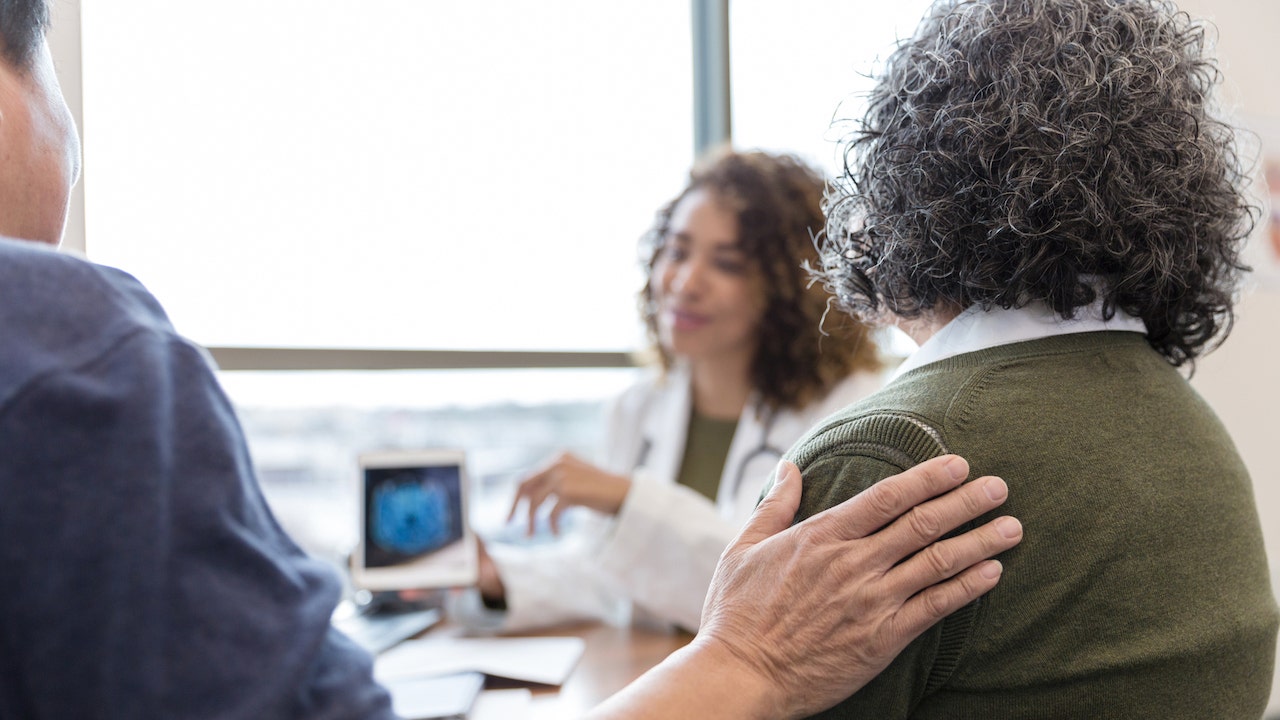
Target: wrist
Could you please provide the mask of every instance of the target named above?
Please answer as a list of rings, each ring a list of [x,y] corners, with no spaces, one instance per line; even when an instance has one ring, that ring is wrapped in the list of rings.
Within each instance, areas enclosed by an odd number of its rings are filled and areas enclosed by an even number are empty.
[[[505,597],[505,593],[488,593],[481,589],[480,592],[480,600],[484,607],[490,610],[501,611],[506,611],[508,608]]]
[[[770,679],[735,654],[728,646],[700,635],[687,646],[678,650],[589,714],[591,720],[750,720],[772,720],[795,717],[795,713],[787,709],[781,689]]]
[[[756,665],[748,661],[723,642],[706,635],[700,635],[683,650],[687,656],[682,660],[691,676],[700,678],[700,686],[709,707],[713,707],[719,712],[718,716],[762,720],[792,717],[788,711],[783,690],[772,677],[767,675]]]
[[[632,483],[629,477],[618,475],[614,475],[614,490],[609,514],[616,515],[620,512],[631,490]]]

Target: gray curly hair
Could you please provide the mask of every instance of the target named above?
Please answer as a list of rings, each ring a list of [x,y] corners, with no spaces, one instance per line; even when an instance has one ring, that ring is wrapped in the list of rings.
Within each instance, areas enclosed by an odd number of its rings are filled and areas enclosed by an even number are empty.
[[[1235,129],[1211,116],[1212,92],[1221,77],[1214,60],[1207,57],[1205,28],[1164,0],[940,0],[886,62],[858,130],[844,142],[845,169],[826,199],[828,226],[817,273],[845,310],[868,317],[887,311],[911,319],[938,307],[1013,308],[1040,301],[1066,319],[1101,296],[1106,318],[1118,308],[1145,321],[1149,343],[1175,366],[1191,361],[1226,337],[1233,320],[1233,294],[1244,267],[1238,255],[1260,212],[1244,194],[1248,170],[1236,148]]]
[[[48,28],[50,20],[49,6],[47,0],[0,0],[0,42],[4,57],[16,68],[24,70],[29,68]]]

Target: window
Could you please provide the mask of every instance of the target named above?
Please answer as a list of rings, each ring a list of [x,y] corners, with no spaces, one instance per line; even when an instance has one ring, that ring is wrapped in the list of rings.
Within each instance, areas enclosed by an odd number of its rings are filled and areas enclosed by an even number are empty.
[[[85,4],[82,11],[87,254],[96,261],[129,269],[159,297],[181,332],[206,345],[429,349],[630,350],[641,344],[633,292],[640,283],[635,247],[658,205],[678,189],[692,159],[690,14],[686,1],[474,0],[452,2],[409,0],[232,0],[175,3],[119,0]]]
[[[785,4],[763,0],[731,0],[729,17],[732,124],[736,146],[794,153],[834,177],[844,168],[836,142],[849,133],[865,108],[864,95],[872,85],[871,75],[900,38],[911,35],[931,0],[905,0],[898,2],[823,0],[797,0]],[[887,328],[877,333],[880,348],[892,356],[906,356],[916,344],[897,328]]]
[[[835,175],[842,167],[835,142],[849,131],[848,120],[860,117],[865,106],[862,96],[873,83],[868,76],[895,45],[897,38],[910,35],[930,4],[929,0],[905,0],[897,2],[822,0],[797,0],[785,4],[763,0],[731,0],[730,7],[731,92],[734,139],[739,146],[791,152]]]

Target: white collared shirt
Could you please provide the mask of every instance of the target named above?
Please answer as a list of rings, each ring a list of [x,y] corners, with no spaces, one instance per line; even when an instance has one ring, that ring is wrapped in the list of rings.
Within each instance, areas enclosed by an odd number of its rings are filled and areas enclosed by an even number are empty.
[[[995,308],[986,312],[975,306],[969,307],[935,333],[900,365],[891,377],[891,381],[913,369],[957,355],[1006,344],[1080,332],[1119,331],[1146,333],[1144,321],[1117,309],[1110,321],[1102,318],[1102,300],[1091,305],[1077,309],[1075,319],[1065,320],[1043,303],[1034,303],[1018,309]]]

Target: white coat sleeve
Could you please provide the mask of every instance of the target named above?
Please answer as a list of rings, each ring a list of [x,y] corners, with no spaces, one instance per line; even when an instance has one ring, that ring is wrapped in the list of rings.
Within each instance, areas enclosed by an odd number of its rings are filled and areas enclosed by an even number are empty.
[[[612,533],[607,539],[598,557],[598,572],[624,590],[634,603],[660,618],[692,631],[698,630],[706,593],[720,555],[739,530],[737,526],[725,520],[709,500],[688,487],[637,477],[620,511]]]
[[[601,621],[612,624],[624,624],[629,620],[628,605],[625,597],[610,580],[601,576],[594,567],[593,556],[600,543],[600,534],[608,532],[609,522],[590,511],[581,511],[582,517],[573,533],[549,545],[517,546],[495,543],[486,547],[504,584],[506,610],[493,610],[484,605],[478,590],[470,588],[449,598],[447,612],[454,621],[472,630],[499,633],[525,631],[538,628],[583,621]]]
[[[577,525],[569,535],[552,544],[540,546],[515,546],[494,544],[486,547],[504,584],[506,610],[497,610],[486,607],[477,588],[469,588],[448,597],[446,610],[452,620],[471,630],[493,632],[515,632],[578,621],[598,620],[623,625],[630,620],[630,604],[621,587],[597,571],[595,557],[611,532],[614,520],[585,509],[572,509]],[[621,468],[637,451],[640,444],[635,425],[646,401],[645,384],[638,384],[608,403],[603,414],[605,432],[602,462],[607,471],[625,473]]]

